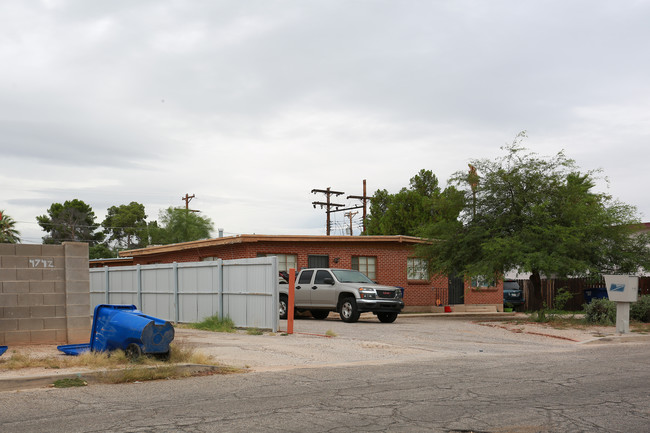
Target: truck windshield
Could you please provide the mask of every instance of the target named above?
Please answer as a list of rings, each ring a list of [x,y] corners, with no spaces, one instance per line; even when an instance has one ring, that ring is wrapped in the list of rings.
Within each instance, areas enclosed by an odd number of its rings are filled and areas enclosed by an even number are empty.
[[[339,282],[344,283],[364,283],[373,284],[375,283],[365,275],[358,271],[352,270],[331,270]]]

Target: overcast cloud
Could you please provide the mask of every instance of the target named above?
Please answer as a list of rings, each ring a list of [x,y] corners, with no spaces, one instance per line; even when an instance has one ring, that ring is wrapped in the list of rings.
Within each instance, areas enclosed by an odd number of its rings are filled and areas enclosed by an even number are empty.
[[[3,0],[0,4],[0,145],[2,156],[0,207],[16,220],[24,243],[39,243],[43,234],[34,217],[44,214],[52,203],[78,198],[92,206],[101,223],[108,207],[136,201],[144,204],[151,221],[166,207],[184,205],[180,198],[186,193],[197,195],[191,204],[229,234],[325,234],[325,210],[312,208],[311,202],[325,199],[309,191],[328,187],[359,196],[366,178],[369,195],[379,188],[397,192],[422,168],[432,170],[444,184],[451,173],[466,169],[470,159],[498,157],[521,129],[529,131],[524,146],[545,156],[563,150],[585,170],[601,168],[610,181],[608,192],[639,209],[644,221],[650,221],[650,198],[646,191],[650,130],[650,1],[381,1],[291,0],[171,1]],[[343,214],[338,213],[336,227],[343,227]]]

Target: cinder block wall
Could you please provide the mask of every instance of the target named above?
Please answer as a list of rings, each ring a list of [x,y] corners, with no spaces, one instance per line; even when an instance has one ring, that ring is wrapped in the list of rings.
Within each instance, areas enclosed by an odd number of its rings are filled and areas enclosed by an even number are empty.
[[[91,324],[88,255],[88,243],[64,243],[60,245],[38,245],[0,244],[0,345],[38,344],[73,344],[87,342],[89,337]]]

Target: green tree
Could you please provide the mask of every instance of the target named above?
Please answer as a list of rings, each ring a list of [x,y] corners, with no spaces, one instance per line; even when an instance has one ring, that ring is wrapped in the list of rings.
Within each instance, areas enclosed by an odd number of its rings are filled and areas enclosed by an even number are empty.
[[[105,243],[99,243],[95,245],[90,247],[89,248],[89,259],[113,258],[118,256],[117,255],[116,251],[112,249]]]
[[[0,243],[20,243],[20,235],[19,231],[15,227],[15,222],[12,217],[6,214],[4,210],[0,210]]]
[[[48,215],[42,215],[36,217],[38,223],[41,227],[48,235],[42,238],[45,244],[59,244],[65,241],[73,241],[88,242],[91,247],[103,240],[104,236],[103,232],[97,232],[99,225],[95,221],[96,217],[91,207],[79,199],[74,199],[63,203],[53,203],[48,210]]]
[[[385,190],[377,190],[370,201],[370,211],[366,225],[366,234],[373,235],[407,235],[416,236],[420,234],[423,228],[435,221],[456,219],[463,203],[463,195],[452,186],[442,191],[439,186],[437,177],[430,171],[424,169],[410,179],[410,188],[402,188],[397,194],[390,194]]]
[[[456,172],[451,181],[464,189],[466,201],[461,217],[458,221],[443,221],[429,225],[424,234],[437,241],[421,248],[434,272],[464,274],[468,276],[484,276],[493,278],[511,270],[530,274],[533,291],[530,301],[535,308],[541,307],[541,277],[595,276],[602,272],[633,272],[650,264],[649,237],[645,235],[633,236],[638,219],[635,208],[612,199],[610,195],[593,191],[599,170],[581,173],[574,160],[569,159],[561,152],[550,158],[540,157],[520,145],[526,134],[521,132],[511,145],[504,146],[505,156],[495,160],[485,159],[471,162],[477,173]]]
[[[132,202],[127,205],[113,206],[108,208],[106,217],[102,223],[104,229],[104,233],[108,236],[107,242],[113,244],[116,249],[130,249],[143,247],[147,240],[147,225],[144,205],[136,202]]]
[[[152,244],[168,244],[192,241],[209,238],[214,228],[213,224],[210,218],[204,217],[195,212],[182,208],[169,208],[160,212],[159,218],[160,224],[149,224],[149,237]]]

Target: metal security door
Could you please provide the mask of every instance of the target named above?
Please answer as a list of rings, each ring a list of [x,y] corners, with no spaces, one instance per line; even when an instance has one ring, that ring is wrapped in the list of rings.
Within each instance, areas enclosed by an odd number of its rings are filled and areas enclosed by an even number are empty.
[[[464,304],[464,279],[461,277],[450,275],[448,279],[448,297],[449,301],[448,304],[451,305]]]

